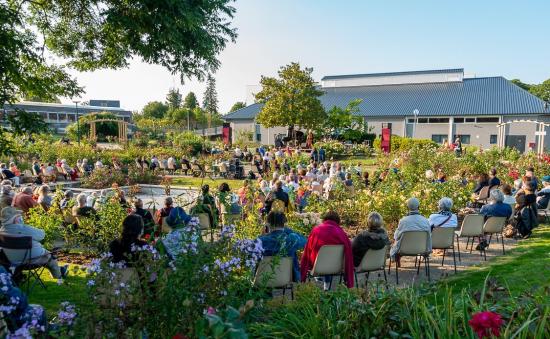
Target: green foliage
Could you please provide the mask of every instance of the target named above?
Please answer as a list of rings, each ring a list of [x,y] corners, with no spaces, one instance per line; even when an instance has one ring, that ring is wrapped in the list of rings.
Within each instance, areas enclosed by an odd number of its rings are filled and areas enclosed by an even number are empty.
[[[359,111],[359,106],[363,100],[359,99],[350,101],[345,108],[335,106],[327,112],[327,117],[317,131],[321,135],[329,135],[334,138],[342,137],[344,140],[348,140],[350,136],[353,136],[352,131],[358,132],[359,135],[367,132],[367,127],[364,118],[355,114]],[[354,142],[358,140],[350,140]],[[358,139],[356,137],[352,139]]]
[[[261,81],[262,90],[256,94],[257,101],[264,104],[257,117],[257,121],[265,127],[286,126],[296,126],[307,129],[314,129],[325,121],[326,117],[326,113],[319,99],[323,92],[317,89],[315,82],[311,76],[313,69],[309,68],[302,69],[298,63],[292,63],[281,68],[278,73],[278,78],[262,76]]]
[[[245,107],[246,107],[246,103],[244,102],[238,101],[230,108],[229,113],[236,111]]]
[[[234,29],[230,27],[228,20],[232,18],[235,11],[229,4],[229,0],[213,1],[196,1],[191,4],[184,2],[135,0],[130,3],[96,0],[86,0],[75,3],[71,0],[48,1],[30,2],[20,10],[21,15],[40,32],[44,33],[45,43],[48,49],[61,57],[68,59],[68,64],[80,71],[91,71],[103,68],[117,69],[128,66],[130,57],[138,57],[148,63],[161,65],[173,74],[181,74],[182,79],[186,76],[195,76],[202,78],[205,74],[205,70],[216,70],[220,63],[215,57],[225,46],[229,40],[234,41],[236,34]]]
[[[169,110],[174,110],[180,108],[182,104],[182,95],[180,94],[179,89],[173,88],[171,88],[168,93],[166,99],[166,106],[167,104]]]
[[[195,94],[193,92],[189,92],[185,97],[183,107],[190,109],[194,109],[199,106],[198,103],[198,101]]]
[[[80,248],[84,253],[88,253],[97,256],[109,250],[109,243],[120,235],[122,222],[128,213],[120,204],[115,195],[100,206],[96,217],[84,218],[86,217],[79,217],[78,222],[78,227],[74,228],[68,227],[65,236],[68,248]]]
[[[80,139],[87,138],[90,132],[90,126],[89,122],[102,119],[111,119],[120,120],[117,115],[110,112],[97,112],[79,116],[79,122],[80,126],[75,122],[67,126],[66,132],[72,140],[78,140],[78,132],[80,129]],[[96,131],[97,141],[105,141],[107,136],[113,136],[118,137],[118,123],[114,122],[98,122],[96,125]]]
[[[0,127],[0,156],[3,155],[8,155],[12,152],[14,144],[8,139],[8,135],[12,136],[11,135],[11,133],[6,132],[3,127]]]
[[[325,151],[327,158],[335,157],[336,160],[338,156],[352,156],[361,155],[369,157],[373,154],[373,148],[369,146],[362,144],[355,144],[348,146],[339,141],[334,140],[332,141],[322,142],[318,142],[313,145],[318,149],[322,147]]]
[[[0,107],[7,103],[12,103],[25,97],[39,97],[49,101],[54,100],[59,96],[73,97],[83,93],[83,89],[77,85],[76,80],[67,73],[65,68],[61,66],[51,65],[43,52],[43,47],[36,34],[37,30],[27,24],[31,16],[30,4],[21,4],[15,1],[1,1],[0,6],[0,79]],[[44,15],[43,11],[36,10],[36,15]]]
[[[38,113],[30,112],[25,112],[27,111],[17,109],[15,114],[12,115],[8,115],[7,119],[15,135],[25,135],[45,133],[48,132],[48,124],[44,120]]]
[[[549,79],[538,85],[533,85],[529,90],[529,92],[543,100],[543,101],[550,102],[550,79]]]
[[[513,79],[509,81],[513,82],[512,83],[527,91],[529,91],[533,86],[533,85],[525,83],[518,79]]]
[[[169,107],[163,103],[158,101],[153,101],[148,103],[143,107],[142,112],[143,117],[148,118],[153,118],[160,119],[164,118],[166,114],[168,111]]]
[[[212,126],[213,117],[218,116],[218,103],[215,79],[210,73],[207,78],[207,86],[204,94],[203,101],[203,108],[207,115],[207,120],[208,128]]]
[[[181,148],[186,154],[198,155],[203,149],[211,147],[210,143],[204,140],[201,136],[197,135],[192,132],[184,132],[182,133],[177,133],[172,136],[172,140],[174,144]]]
[[[63,196],[63,192],[61,190],[57,190],[54,197],[52,205],[47,212],[39,205],[34,208],[29,210],[29,212],[25,217],[25,223],[34,227],[41,229],[45,232],[45,237],[43,241],[41,241],[45,248],[52,249],[55,240],[63,239],[64,230],[63,227],[63,215],[59,206],[59,203]]]
[[[428,139],[420,139],[408,138],[395,135],[391,135],[391,151],[399,152],[402,151],[406,151],[416,146],[425,147],[434,147],[438,144]],[[373,148],[378,151],[380,151],[380,146],[381,140],[378,136],[373,143]]]

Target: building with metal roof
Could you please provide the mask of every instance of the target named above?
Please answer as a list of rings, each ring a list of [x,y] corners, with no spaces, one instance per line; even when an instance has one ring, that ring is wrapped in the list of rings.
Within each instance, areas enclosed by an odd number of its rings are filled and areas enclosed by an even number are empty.
[[[545,102],[502,77],[465,78],[463,69],[441,70],[326,76],[321,79],[320,89],[325,93],[319,99],[327,110],[335,106],[344,107],[352,100],[361,99],[357,114],[364,117],[367,123],[374,128],[375,133],[380,133],[382,123],[392,123],[392,133],[396,135],[431,139],[437,142],[454,139],[459,136],[465,144],[470,144],[487,148],[495,145],[516,147],[521,150],[537,147],[541,140],[544,131],[540,124],[550,120],[550,109]],[[286,128],[265,129],[255,123],[255,118],[263,105],[255,103],[227,115],[223,118],[232,124],[235,136],[238,130],[254,130],[257,142],[273,144],[276,134],[285,133]],[[517,120],[528,120],[536,122],[520,122],[509,124],[500,132],[499,124]]]
[[[54,103],[30,102],[20,102],[12,105],[8,104],[5,105],[2,114],[17,114],[17,110],[22,110],[27,112],[31,112],[39,114],[49,126],[52,131],[56,133],[64,133],[67,126],[75,122],[78,116],[94,113],[105,112],[113,113],[125,121],[130,122],[132,118],[132,111],[121,109],[119,101],[107,100],[90,100],[90,103],[99,104],[98,106],[85,104],[81,105],[70,105]]]

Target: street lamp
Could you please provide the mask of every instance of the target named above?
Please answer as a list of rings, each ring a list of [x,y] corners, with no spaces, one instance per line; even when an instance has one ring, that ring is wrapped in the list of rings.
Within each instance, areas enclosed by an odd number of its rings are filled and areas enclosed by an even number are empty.
[[[79,147],[80,145],[80,138],[81,140],[80,131],[79,117],[78,112],[78,103],[81,101],[77,100],[74,100],[73,103],[75,103],[76,112],[77,130],[77,137]]]
[[[414,117],[413,132],[413,138],[415,138],[416,134],[417,116],[418,118],[419,111],[418,109],[414,109],[413,113]]]

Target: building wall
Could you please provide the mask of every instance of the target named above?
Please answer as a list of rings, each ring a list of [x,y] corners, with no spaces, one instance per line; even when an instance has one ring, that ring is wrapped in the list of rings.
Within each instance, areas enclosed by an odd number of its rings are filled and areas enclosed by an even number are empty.
[[[287,135],[287,127],[278,127],[266,128],[260,125],[258,132],[257,126],[253,120],[236,120],[231,122],[232,132],[232,142],[235,142],[238,136],[239,131],[252,131],[254,134],[254,141],[257,142],[257,131],[260,135],[260,143],[264,145],[274,145],[276,135],[281,134]]]
[[[404,119],[400,117],[400,118],[391,117],[387,118],[381,117],[380,118],[376,117],[366,117],[365,120],[370,128],[373,128],[371,133],[375,133],[376,135],[380,135],[382,130],[382,123],[392,123],[392,134],[401,136],[405,136],[405,129]]]

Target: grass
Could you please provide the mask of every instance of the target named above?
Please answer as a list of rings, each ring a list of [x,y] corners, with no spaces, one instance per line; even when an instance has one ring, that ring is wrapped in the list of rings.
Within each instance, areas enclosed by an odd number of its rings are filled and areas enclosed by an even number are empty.
[[[463,289],[481,289],[487,276],[495,279],[501,285],[505,287],[510,291],[512,295],[516,295],[536,287],[546,287],[550,286],[550,225],[542,225],[535,229],[532,236],[526,240],[520,240],[515,247],[504,255],[499,256],[482,266],[472,266],[466,271],[450,277],[441,283],[452,287],[457,294]]]
[[[179,177],[172,180],[172,186],[180,186],[200,188],[204,184],[208,184],[212,188],[217,188],[220,184],[224,182],[228,183],[232,190],[236,190],[242,186],[244,180],[238,180],[219,178],[208,178],[184,177]]]
[[[86,302],[87,298],[85,272],[79,269],[79,266],[71,265],[69,269],[69,275],[61,286],[57,284],[57,279],[52,278],[48,270],[44,270],[41,277],[48,289],[44,289],[40,286],[36,285],[31,292],[29,296],[29,303],[42,305],[46,309],[47,315],[50,318],[58,312],[61,302],[68,301],[77,305],[78,306]]]

